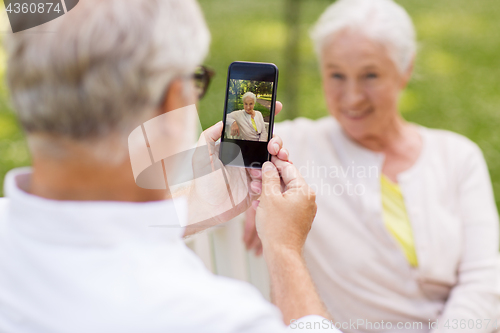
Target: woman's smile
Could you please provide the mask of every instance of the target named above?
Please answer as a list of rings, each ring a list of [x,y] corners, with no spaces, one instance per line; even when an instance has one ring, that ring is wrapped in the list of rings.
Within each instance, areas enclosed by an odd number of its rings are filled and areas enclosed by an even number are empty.
[[[374,112],[374,108],[367,108],[369,109],[361,110],[353,110],[349,109],[340,111],[342,112],[340,113],[345,117],[352,120],[361,120],[368,117],[368,116]]]

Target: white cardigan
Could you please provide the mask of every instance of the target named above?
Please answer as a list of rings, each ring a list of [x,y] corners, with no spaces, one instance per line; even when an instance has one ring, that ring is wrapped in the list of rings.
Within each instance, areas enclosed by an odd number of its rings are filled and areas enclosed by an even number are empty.
[[[290,152],[290,158],[316,192],[318,209],[315,221],[306,243],[305,256],[318,290],[335,320],[344,323],[360,320],[364,325],[344,327],[343,332],[370,332],[368,323],[390,322],[393,329],[380,330],[386,332],[492,332],[492,322],[486,330],[487,319],[495,320],[500,317],[498,285],[500,278],[498,270],[499,222],[486,163],[478,146],[463,136],[447,131],[419,127],[423,140],[423,151],[414,166],[397,176],[412,226],[419,266],[415,268],[410,266],[398,244],[385,227],[382,218],[379,174],[383,166],[384,155],[364,148],[348,138],[334,118],[329,116],[316,121],[303,118],[275,124],[275,133],[283,138],[284,145]],[[453,322],[448,322],[450,330],[431,330],[429,324],[439,319],[440,328],[449,320],[475,320],[474,329],[451,329]],[[399,322],[412,324],[412,329],[396,327]]]
[[[257,133],[252,125],[251,116],[244,110],[238,110],[227,114],[226,121],[226,131],[229,135],[231,125],[236,121],[239,127],[240,135],[243,140],[260,141],[267,141],[268,137],[268,134],[263,117],[261,112],[255,110],[255,114],[254,119],[257,129]]]

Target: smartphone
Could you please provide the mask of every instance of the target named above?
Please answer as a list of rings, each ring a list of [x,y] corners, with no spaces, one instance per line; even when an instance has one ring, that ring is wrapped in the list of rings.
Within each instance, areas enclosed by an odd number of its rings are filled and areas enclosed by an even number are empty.
[[[219,152],[219,157],[223,164],[249,168],[261,168],[263,163],[271,159],[267,149],[268,142],[272,137],[274,122],[278,73],[277,65],[270,63],[242,62],[232,62],[228,70],[225,105],[223,119],[223,130]]]

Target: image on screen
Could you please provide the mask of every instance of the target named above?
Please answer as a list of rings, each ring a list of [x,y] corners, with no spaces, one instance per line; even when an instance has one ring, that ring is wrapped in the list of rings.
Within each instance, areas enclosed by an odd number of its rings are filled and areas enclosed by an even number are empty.
[[[268,142],[269,123],[272,99],[273,82],[235,79],[230,79],[226,114],[225,138],[239,140]]]

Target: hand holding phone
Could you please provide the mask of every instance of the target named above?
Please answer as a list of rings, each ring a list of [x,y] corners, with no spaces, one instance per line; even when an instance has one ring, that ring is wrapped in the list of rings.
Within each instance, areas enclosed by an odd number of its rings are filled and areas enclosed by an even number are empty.
[[[270,155],[267,149],[267,145],[272,137],[275,111],[278,70],[273,63],[233,62],[229,67],[227,80],[226,97],[223,121],[223,131],[219,156],[223,164],[251,168],[261,168],[262,164],[270,159]]]
[[[201,134],[197,149],[201,150],[193,155],[193,165],[196,166],[193,170],[195,181],[190,188],[188,199],[189,212],[185,235],[189,235],[207,228],[227,221],[247,210],[254,201],[259,197],[262,190],[262,173],[260,169],[247,169],[239,167],[221,165],[221,161],[218,158],[220,145],[216,144],[222,133],[222,122],[217,123],[206,130]],[[283,161],[288,161],[289,153],[283,146],[283,142],[279,136],[275,136],[269,141],[267,149],[269,154]],[[229,195],[230,199],[230,206],[214,205],[214,202]],[[205,177],[209,174],[214,175],[217,170],[221,170],[224,178]],[[275,106],[277,115],[282,108],[281,102],[277,102]]]

